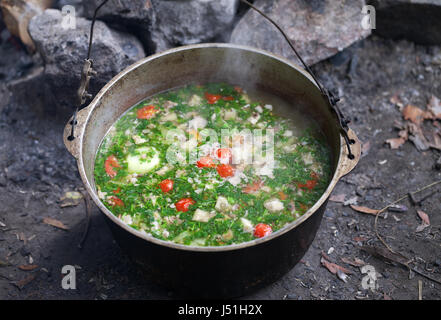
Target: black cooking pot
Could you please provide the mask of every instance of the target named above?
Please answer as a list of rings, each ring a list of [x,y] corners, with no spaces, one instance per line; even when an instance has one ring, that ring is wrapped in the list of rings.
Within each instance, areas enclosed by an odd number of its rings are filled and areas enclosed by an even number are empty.
[[[71,133],[71,123],[65,127],[64,140],[67,148],[77,160],[80,174],[86,188],[95,203],[105,215],[117,242],[144,271],[145,276],[155,282],[188,296],[218,298],[237,297],[251,292],[276,280],[289,271],[304,255],[314,238],[318,228],[330,194],[340,178],[352,170],[358,162],[360,155],[360,144],[354,133],[349,129],[349,138],[353,140],[352,151],[354,158],[350,160],[337,118],[325,98],[309,74],[289,61],[268,52],[248,47],[229,44],[203,44],[177,48],[145,58],[129,67],[116,76],[103,88],[89,105],[78,113],[75,139],[68,139]],[[332,154],[331,160],[333,176],[325,193],[305,214],[284,228],[266,237],[239,244],[220,247],[203,247],[189,246],[163,241],[129,227],[106,208],[98,197],[94,181],[94,166],[96,153],[105,134],[127,109],[148,97],[164,91],[194,83],[204,83],[225,82],[266,92],[292,102],[292,106],[316,122],[326,137],[326,142]]]

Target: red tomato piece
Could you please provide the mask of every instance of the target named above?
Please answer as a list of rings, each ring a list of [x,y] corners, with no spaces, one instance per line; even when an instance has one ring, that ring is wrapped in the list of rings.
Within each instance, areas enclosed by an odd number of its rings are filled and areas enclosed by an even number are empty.
[[[206,94],[205,92],[205,97],[207,101],[209,104],[213,104],[215,103],[223,97],[220,95],[211,94],[207,92]]]
[[[205,157],[201,157],[199,161],[197,161],[197,167],[200,168],[212,168],[216,166],[214,163],[212,158],[208,156],[203,156]]]
[[[149,119],[155,116],[156,113],[160,111],[156,106],[152,105],[147,105],[137,110],[137,118],[140,119]]]
[[[231,166],[227,164],[221,164],[217,166],[217,171],[220,176],[224,178],[226,178],[234,175],[234,168]]]
[[[113,196],[109,198],[109,204],[113,207],[122,207],[124,206],[124,202],[122,200],[115,196]]]
[[[318,176],[315,172],[310,172],[312,173],[310,175],[312,179],[307,181],[306,184],[302,184],[298,183],[297,186],[300,188],[306,188],[310,190],[312,190],[316,185],[318,181]]]
[[[221,148],[217,150],[216,154],[219,159],[224,160],[226,160],[222,162],[226,162],[228,159],[228,162],[231,162],[232,158],[232,153],[230,149],[228,148]]]
[[[226,96],[222,98],[223,100],[228,101],[233,101],[234,99],[234,97],[232,96]]]
[[[263,223],[258,223],[255,228],[254,235],[255,237],[260,238],[270,235],[272,233],[272,229],[271,226],[268,225]]]
[[[242,189],[242,192],[249,194],[251,194],[255,193],[260,190],[260,189],[263,185],[263,182],[259,179],[250,184],[246,186]]]
[[[195,204],[196,202],[191,198],[184,198],[180,200],[175,204],[176,208],[177,211],[186,212],[189,210],[189,206]]]
[[[234,89],[235,91],[239,93],[243,93],[243,89],[239,86],[235,86]]]
[[[162,191],[162,192],[166,193],[172,190],[173,188],[173,184],[174,184],[173,180],[169,179],[164,179],[159,185]]]
[[[120,168],[120,166],[117,159],[114,155],[111,155],[106,159],[105,164],[105,170],[108,176],[112,178],[114,178],[117,174],[116,170],[113,168]]]
[[[121,192],[121,188],[119,187],[115,190],[113,190],[114,195],[115,194],[119,194]]]
[[[314,188],[317,183],[317,181],[315,180],[309,180],[304,184],[299,183],[296,185],[300,188],[305,189],[305,188],[311,190]]]

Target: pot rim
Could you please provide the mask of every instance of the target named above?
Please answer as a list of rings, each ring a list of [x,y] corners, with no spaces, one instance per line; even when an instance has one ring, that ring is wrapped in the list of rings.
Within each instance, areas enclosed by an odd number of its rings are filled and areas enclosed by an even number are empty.
[[[99,92],[90,104],[84,109],[87,113],[85,117],[83,130],[77,138],[78,147],[77,163],[81,178],[90,196],[101,211],[113,222],[138,238],[151,242],[157,245],[168,247],[173,249],[197,252],[214,252],[238,250],[262,244],[272,240],[294,229],[305,221],[315,213],[327,200],[339,179],[350,171],[358,162],[360,154],[356,154],[356,157],[350,165],[346,164],[350,169],[345,169],[345,156],[346,154],[344,146],[345,142],[340,134],[340,151],[336,168],[333,176],[326,190],[311,208],[299,218],[277,231],[265,237],[256,239],[246,242],[224,246],[193,246],[180,244],[158,239],[144,232],[139,231],[127,225],[103,205],[96,192],[89,181],[86,174],[84,166],[82,153],[85,128],[95,107],[99,104],[101,99],[109,89],[127,74],[144,64],[161,57],[178,53],[182,51],[205,48],[228,48],[242,50],[264,55],[268,57],[279,61],[294,69],[307,77],[310,82],[318,89],[319,89],[311,76],[302,68],[296,64],[285,58],[267,51],[248,46],[225,43],[206,43],[183,46],[167,50],[144,58],[126,68],[109,81]],[[354,134],[353,138],[359,144],[357,137]]]

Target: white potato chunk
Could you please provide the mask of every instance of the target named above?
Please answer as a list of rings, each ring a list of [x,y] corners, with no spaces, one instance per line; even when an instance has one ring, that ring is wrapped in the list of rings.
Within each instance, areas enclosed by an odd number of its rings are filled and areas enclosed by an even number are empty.
[[[227,232],[222,235],[222,239],[225,241],[229,241],[229,240],[233,239],[234,235],[233,231],[230,228]]]
[[[314,162],[313,158],[311,154],[312,153],[304,153],[303,155],[302,153],[302,158],[305,164],[308,165],[313,164]]]
[[[199,96],[195,94],[196,95],[193,95],[190,99],[188,103],[190,107],[191,105],[192,107],[200,105],[202,102],[202,98]]]
[[[208,122],[207,121],[205,118],[199,116],[195,116],[192,120],[189,121],[189,126],[190,128],[199,129],[205,128]]]
[[[142,144],[146,142],[147,142],[147,140],[137,135],[133,135],[132,138],[134,140],[135,144]]]
[[[217,199],[216,206],[215,204],[215,209],[220,212],[227,212],[231,210],[232,208],[227,199],[228,198],[222,197],[224,196],[219,196]]]
[[[261,116],[259,116],[261,115],[257,113],[253,113],[253,115],[249,118],[248,119],[249,122],[254,125],[258,122]]]
[[[272,198],[264,202],[264,207],[269,210],[269,211],[274,212],[280,211],[284,209],[284,205],[283,204],[280,200],[276,198]]]
[[[163,116],[161,119],[162,122],[172,121],[176,121],[177,120],[177,116],[175,112],[170,112],[172,113],[169,113]]]
[[[245,218],[242,218],[240,219],[243,227],[243,231],[246,232],[252,233],[254,230],[254,229],[253,225],[251,221]]]
[[[229,109],[231,110],[226,110],[224,113],[224,119],[227,120],[232,120],[236,119],[237,115],[237,113],[235,109]]]
[[[204,222],[208,222],[212,217],[212,215],[208,212],[200,209],[196,209],[195,213],[194,214],[192,219],[193,221]]]

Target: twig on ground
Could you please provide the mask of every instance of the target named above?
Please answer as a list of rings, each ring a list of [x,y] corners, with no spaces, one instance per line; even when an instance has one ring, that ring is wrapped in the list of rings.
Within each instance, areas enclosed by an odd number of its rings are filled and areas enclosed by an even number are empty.
[[[374,223],[374,230],[378,239],[380,240],[385,247],[393,253],[396,253],[385,241],[381,236],[378,231],[377,227],[378,221],[378,216],[385,211],[391,206],[396,204],[407,198],[423,191],[436,185],[441,183],[441,180],[439,180],[423,187],[414,192],[408,193],[407,195],[403,196],[400,198],[389,204],[377,212]]]
[[[392,252],[388,251],[385,249],[373,246],[361,246],[360,249],[372,255],[389,261],[403,266],[424,277],[436,283],[441,284],[441,280],[436,279],[424,272],[420,270],[416,267],[410,266],[410,263],[413,262],[413,259],[409,259],[401,254],[400,253]]]

